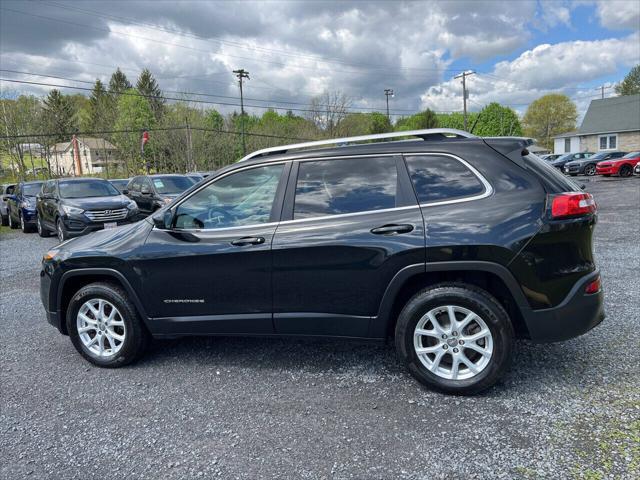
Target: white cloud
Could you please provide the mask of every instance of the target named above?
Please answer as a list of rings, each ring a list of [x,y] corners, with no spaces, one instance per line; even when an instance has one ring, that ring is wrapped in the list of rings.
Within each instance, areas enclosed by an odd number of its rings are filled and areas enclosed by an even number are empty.
[[[629,29],[640,30],[640,1],[636,0],[601,0],[597,2],[597,13],[601,24],[605,27],[611,29]]]

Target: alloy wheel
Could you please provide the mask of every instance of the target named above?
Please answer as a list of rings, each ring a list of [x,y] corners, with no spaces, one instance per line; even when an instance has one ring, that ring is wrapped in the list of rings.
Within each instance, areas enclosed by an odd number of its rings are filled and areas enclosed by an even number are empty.
[[[624,166],[620,168],[619,175],[619,176],[623,177],[627,177],[632,175],[632,170],[630,167]]]
[[[59,218],[56,224],[57,229],[56,227],[57,236],[59,241],[62,242],[65,240],[64,235],[64,233],[61,220]]]
[[[414,330],[414,346],[415,352],[421,363],[431,372],[439,377],[451,380],[462,380],[471,378],[482,372],[490,362],[493,352],[493,338],[491,332],[483,319],[474,312],[464,307],[453,305],[435,307],[421,317]]]
[[[78,312],[76,321],[77,331],[80,339],[84,347],[92,354],[99,357],[110,357],[118,353],[125,341],[126,335],[125,323],[119,310],[110,302],[101,298],[94,298],[83,303]]]
[[[587,176],[591,176],[595,175],[596,171],[596,169],[595,165],[587,165],[589,166],[585,167],[585,173]]]

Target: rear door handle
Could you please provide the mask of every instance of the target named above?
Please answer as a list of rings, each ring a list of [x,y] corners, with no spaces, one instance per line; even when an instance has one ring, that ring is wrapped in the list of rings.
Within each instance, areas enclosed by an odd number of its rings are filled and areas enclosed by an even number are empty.
[[[393,235],[407,233],[411,232],[414,228],[414,226],[410,224],[390,224],[371,229],[371,233],[379,235]]]
[[[235,246],[240,246],[257,245],[261,244],[265,242],[265,239],[262,237],[243,237],[232,241],[231,244]]]

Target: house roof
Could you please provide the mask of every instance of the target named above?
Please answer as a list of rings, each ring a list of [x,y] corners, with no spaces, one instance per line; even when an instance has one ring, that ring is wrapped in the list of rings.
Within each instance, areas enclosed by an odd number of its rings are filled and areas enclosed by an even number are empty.
[[[92,137],[78,137],[78,141],[84,144],[87,148],[92,149],[96,149],[100,150],[103,149],[110,150],[114,150],[118,148],[105,139]]]
[[[54,153],[60,153],[65,152],[70,145],[71,142],[62,142],[60,143],[56,143],[53,148],[52,151]]]
[[[612,133],[628,131],[640,131],[640,94],[632,95],[593,100],[590,104],[582,123],[578,131],[579,135],[606,133]]]
[[[552,138],[564,138],[578,136],[580,132],[576,131],[571,131],[558,135],[557,135]]]

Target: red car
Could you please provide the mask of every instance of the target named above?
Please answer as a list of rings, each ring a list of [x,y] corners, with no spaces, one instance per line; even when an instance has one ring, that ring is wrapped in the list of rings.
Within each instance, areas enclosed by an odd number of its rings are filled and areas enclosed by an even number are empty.
[[[596,164],[596,173],[599,175],[609,176],[614,175],[618,175],[622,177],[627,177],[633,175],[633,171],[635,166],[640,163],[640,151],[636,151],[627,154],[623,157],[602,162]]]

